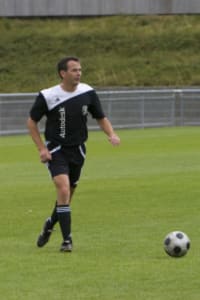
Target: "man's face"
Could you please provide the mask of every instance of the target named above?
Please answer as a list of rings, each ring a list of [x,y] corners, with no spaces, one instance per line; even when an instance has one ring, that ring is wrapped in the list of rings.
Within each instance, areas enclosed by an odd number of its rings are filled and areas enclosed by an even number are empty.
[[[81,67],[80,63],[72,60],[68,62],[67,69],[66,71],[61,71],[61,74],[63,78],[64,83],[69,84],[67,85],[75,86],[79,84],[81,76]]]

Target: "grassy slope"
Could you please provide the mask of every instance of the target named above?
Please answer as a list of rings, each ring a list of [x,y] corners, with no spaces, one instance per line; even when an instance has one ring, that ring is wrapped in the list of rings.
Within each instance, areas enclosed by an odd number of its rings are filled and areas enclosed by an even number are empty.
[[[108,86],[129,86],[133,87],[154,86],[192,86],[200,84],[199,60],[200,36],[200,29],[199,16],[120,16],[100,18],[69,19],[0,19],[0,54],[1,58],[0,73],[0,92],[33,92],[56,83],[58,79],[55,69],[58,59],[66,55],[78,55],[82,60],[84,75],[83,80],[97,87]]]
[[[199,139],[200,129],[187,127],[119,131],[123,143],[118,149],[109,146],[102,132],[91,132],[88,144],[88,156],[80,184],[72,204],[73,220],[74,253],[64,255],[58,252],[61,240],[60,232],[58,227],[48,245],[43,249],[36,249],[35,242],[43,221],[54,202],[54,190],[46,170],[39,160],[30,138],[25,136],[0,138],[1,224],[0,229],[0,255],[1,259],[0,278],[1,299],[10,300],[33,300],[37,299],[62,300],[70,298],[72,300],[171,300],[199,300],[199,243],[200,231],[199,227],[200,195],[199,185],[200,173]],[[185,231],[191,239],[192,247],[187,256],[180,259],[172,259],[164,253],[162,245],[164,237],[168,232],[176,229]]]

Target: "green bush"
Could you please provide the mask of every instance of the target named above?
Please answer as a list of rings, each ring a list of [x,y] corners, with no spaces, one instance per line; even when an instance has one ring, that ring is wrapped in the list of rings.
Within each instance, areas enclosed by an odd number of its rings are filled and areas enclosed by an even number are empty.
[[[199,57],[198,53],[200,44],[200,29],[199,16],[185,15],[177,16],[119,16],[92,18],[64,18],[58,19],[54,18],[34,19],[0,19],[0,30],[1,34],[0,47],[1,64],[0,69],[0,92],[34,92],[57,83],[56,64],[59,59],[67,55],[75,55],[81,58],[83,70],[83,81],[87,82],[96,87],[115,86],[137,87],[154,86],[171,86],[175,87],[200,85],[200,75],[198,71]]]

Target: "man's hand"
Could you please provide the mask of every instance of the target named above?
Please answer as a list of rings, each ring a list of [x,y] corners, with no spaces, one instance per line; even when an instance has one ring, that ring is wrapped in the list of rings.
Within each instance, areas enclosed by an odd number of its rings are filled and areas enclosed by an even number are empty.
[[[112,134],[108,139],[113,146],[116,146],[120,144],[120,139],[116,134]]]
[[[40,159],[42,163],[45,163],[52,159],[52,158],[51,154],[47,148],[43,148],[39,151],[40,157]]]

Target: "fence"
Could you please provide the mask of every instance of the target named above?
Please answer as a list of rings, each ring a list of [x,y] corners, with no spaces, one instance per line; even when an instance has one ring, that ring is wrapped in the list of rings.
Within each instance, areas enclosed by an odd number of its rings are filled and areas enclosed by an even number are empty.
[[[7,17],[21,17],[44,16],[87,16],[102,15],[131,14],[177,14],[200,13],[200,4],[199,0],[55,0],[57,1],[49,0],[0,0],[0,16]]]
[[[139,128],[150,127],[173,126],[200,125],[200,89],[153,89],[151,90],[112,90],[98,91],[98,94],[105,112],[115,128]],[[26,122],[30,108],[37,94],[29,93],[27,94],[0,94],[0,135],[19,134],[27,133]],[[89,130],[97,129],[98,127],[95,121],[89,118]],[[41,132],[43,131],[44,125],[44,120],[40,125]]]

